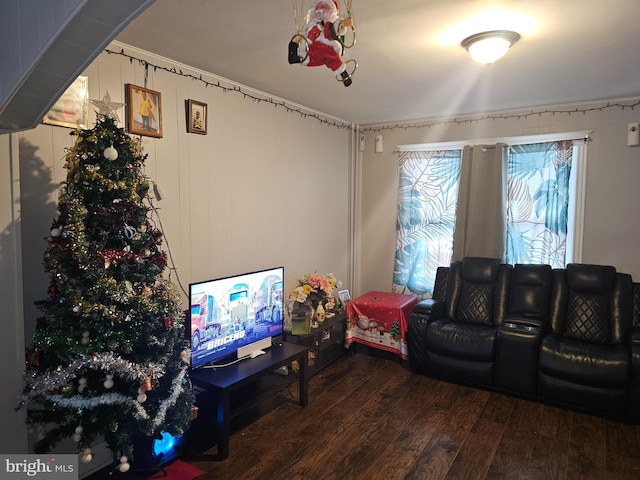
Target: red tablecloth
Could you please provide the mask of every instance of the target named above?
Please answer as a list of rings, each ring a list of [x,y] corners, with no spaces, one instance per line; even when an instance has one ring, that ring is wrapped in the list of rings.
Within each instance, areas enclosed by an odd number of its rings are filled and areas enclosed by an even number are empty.
[[[407,320],[419,299],[414,295],[398,294],[376,291],[371,291],[346,303],[348,319],[345,341],[348,344],[355,342],[365,344],[372,347],[396,353],[406,360],[408,356],[408,351],[405,336],[408,324]]]

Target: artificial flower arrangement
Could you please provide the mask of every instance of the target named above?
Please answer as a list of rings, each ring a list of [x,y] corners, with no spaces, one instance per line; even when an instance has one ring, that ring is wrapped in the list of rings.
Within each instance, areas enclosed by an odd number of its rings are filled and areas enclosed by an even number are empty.
[[[342,286],[342,282],[336,279],[332,273],[324,275],[315,273],[305,275],[298,280],[298,285],[292,293],[292,298],[297,302],[310,305],[316,309],[321,303],[325,309],[331,309],[335,307],[335,298],[333,295],[333,290]],[[326,305],[331,302],[334,305]]]

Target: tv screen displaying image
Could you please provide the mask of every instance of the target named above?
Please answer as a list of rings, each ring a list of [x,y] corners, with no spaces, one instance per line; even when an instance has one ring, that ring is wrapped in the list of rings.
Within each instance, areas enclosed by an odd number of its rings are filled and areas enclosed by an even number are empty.
[[[266,341],[283,332],[284,305],[283,285],[284,275],[284,266],[269,269],[189,284],[189,298],[190,304],[189,315],[191,331],[191,368],[197,368],[226,359],[234,358],[238,349],[254,343],[265,345]]]

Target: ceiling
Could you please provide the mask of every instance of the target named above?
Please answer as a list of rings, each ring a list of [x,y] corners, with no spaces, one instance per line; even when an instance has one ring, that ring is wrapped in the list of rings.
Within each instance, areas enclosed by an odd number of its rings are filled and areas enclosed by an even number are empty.
[[[640,95],[640,2],[636,0],[520,0],[498,1],[456,0],[353,0],[351,6],[357,41],[342,57],[358,60],[351,87],[344,87],[327,68],[290,65],[287,60],[287,45],[296,31],[293,6],[306,13],[314,0],[259,0],[157,0],[118,35],[116,40],[333,116],[362,125],[441,117],[448,117],[560,104],[580,103],[594,100],[631,98]],[[522,36],[504,58],[487,67],[474,62],[460,45],[462,39],[474,33],[496,29],[517,30]],[[341,15],[346,13],[345,0],[340,0]]]

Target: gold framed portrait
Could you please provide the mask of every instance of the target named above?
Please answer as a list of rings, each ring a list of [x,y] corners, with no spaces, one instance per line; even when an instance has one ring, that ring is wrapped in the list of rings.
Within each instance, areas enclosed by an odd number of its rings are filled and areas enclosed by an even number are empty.
[[[163,136],[162,127],[162,115],[161,94],[162,93],[132,84],[127,84],[126,92],[127,110],[127,130],[129,133],[160,138]]]
[[[207,134],[207,104],[197,101],[189,99],[186,106],[187,118],[187,132],[205,135]]]

